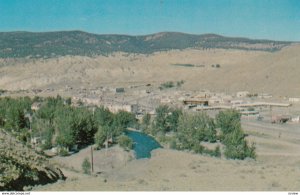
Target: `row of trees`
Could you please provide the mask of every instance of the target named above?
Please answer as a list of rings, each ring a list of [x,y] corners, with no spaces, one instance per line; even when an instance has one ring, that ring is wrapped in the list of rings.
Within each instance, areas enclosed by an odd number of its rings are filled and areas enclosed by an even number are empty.
[[[42,149],[48,149],[56,145],[64,147],[71,148],[76,145],[79,147],[83,147],[92,143],[96,143],[101,148],[106,139],[111,138],[113,139],[121,135],[124,130],[129,126],[134,127],[137,123],[135,115],[124,111],[121,111],[115,114],[102,107],[98,107],[91,109],[84,107],[72,107],[70,99],[64,99],[59,96],[55,97],[39,98],[32,99],[28,98],[4,98],[0,99],[0,126],[8,131],[11,131],[25,143],[29,142],[30,137],[39,137],[43,140]],[[42,105],[35,113],[30,109],[33,102],[38,102]]]
[[[220,126],[221,132],[220,139],[225,146],[226,146],[225,151],[225,156],[229,158],[236,159],[243,159],[248,157],[256,159],[255,146],[253,142],[250,147],[249,144],[245,138],[245,135],[242,129],[240,121],[240,115],[237,111],[233,110],[228,110],[219,113],[216,118],[217,124],[219,128]]]
[[[151,134],[159,139],[160,141],[165,142],[172,148],[180,150],[191,150],[197,153],[203,153],[215,156],[221,156],[221,152],[220,145],[225,147],[224,155],[228,158],[234,159],[255,158],[255,146],[253,143],[250,147],[246,140],[245,135],[241,127],[240,118],[240,114],[234,110],[228,110],[219,112],[215,119],[211,118],[205,113],[184,113],[179,109],[175,109],[164,105],[165,106],[159,106],[156,110],[156,116],[151,122],[151,118],[148,114],[143,117],[141,126],[145,133]],[[204,147],[205,143],[220,143],[212,150]]]
[[[215,156],[221,156],[220,146],[224,146],[224,154],[227,158],[238,159],[243,159],[248,157],[255,158],[255,148],[254,144],[250,145],[245,138],[245,135],[241,127],[240,118],[240,114],[234,110],[221,111],[214,120],[205,113],[184,113],[181,109],[173,108],[164,105],[156,108],[156,115],[153,119],[149,114],[145,114],[140,125],[138,124],[134,114],[123,111],[116,113],[112,113],[103,107],[98,107],[90,109],[86,107],[71,107],[71,99],[64,99],[59,96],[55,97],[29,99],[28,97],[14,99],[10,98],[0,98],[0,126],[8,131],[12,131],[22,142],[29,142],[30,137],[40,137],[43,141],[43,148],[48,149],[57,145],[70,148],[76,145],[80,148],[90,144],[95,143],[99,148],[103,146],[105,140],[111,139],[117,141],[126,149],[132,149],[132,141],[122,133],[127,127],[140,127],[146,133],[157,137],[160,142],[167,142],[172,148],[180,150],[191,150],[197,153],[206,153]],[[205,142],[210,143],[218,142],[217,146],[212,151],[203,146]],[[38,102],[42,105],[39,110],[34,113],[31,109],[32,102]]]
[[[168,81],[164,83],[161,84],[159,88],[160,90],[176,87],[181,87],[184,83],[184,81],[182,80],[178,81],[176,83],[172,81]]]
[[[25,141],[26,141],[28,136],[29,136],[30,121],[28,117],[32,113],[31,108],[32,100],[27,97],[23,97],[21,98],[14,99],[10,98],[1,98],[0,101],[0,126],[8,131],[12,132],[16,134],[20,140]]]

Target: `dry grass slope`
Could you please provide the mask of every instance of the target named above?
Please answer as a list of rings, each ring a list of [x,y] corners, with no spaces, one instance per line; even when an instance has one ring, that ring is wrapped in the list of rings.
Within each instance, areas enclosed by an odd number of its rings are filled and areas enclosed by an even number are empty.
[[[196,90],[207,89],[213,91],[234,92],[242,90],[247,90],[256,93],[270,93],[282,96],[297,96],[300,92],[299,77],[300,71],[299,64],[299,60],[300,45],[292,45],[274,53],[259,51],[231,50],[218,49],[206,50],[198,50],[188,49],[180,51],[176,50],[163,52],[158,52],[150,55],[138,54],[114,53],[106,57],[102,56],[92,57],[70,56],[47,59],[0,59],[0,89],[16,90],[20,89],[41,88],[51,87],[54,88],[63,88],[67,85],[77,88],[82,86],[89,88],[100,86],[116,86],[120,85],[124,86],[136,83],[160,83],[171,80],[175,81],[184,80],[185,82],[184,88],[190,90]],[[175,66],[171,64],[192,64],[197,65],[194,67]],[[214,68],[210,66],[213,64],[220,64],[221,68]]]

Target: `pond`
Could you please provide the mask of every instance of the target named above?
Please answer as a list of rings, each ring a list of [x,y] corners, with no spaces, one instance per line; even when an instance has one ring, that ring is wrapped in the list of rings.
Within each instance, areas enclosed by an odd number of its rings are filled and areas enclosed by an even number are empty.
[[[137,159],[146,158],[150,158],[151,156],[151,151],[158,148],[161,148],[161,145],[153,138],[143,133],[135,131],[131,131],[127,130],[126,132],[125,130],[125,134],[130,137],[133,141],[134,142],[133,149],[135,151],[135,155]]]

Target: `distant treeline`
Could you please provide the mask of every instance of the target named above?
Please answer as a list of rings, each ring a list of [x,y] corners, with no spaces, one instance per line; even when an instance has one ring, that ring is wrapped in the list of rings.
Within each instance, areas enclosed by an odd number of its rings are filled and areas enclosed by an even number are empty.
[[[40,33],[24,32],[0,32],[0,58],[22,58],[26,57],[35,58],[49,58],[70,55],[87,56],[108,55],[114,52],[120,52],[144,54],[149,54],[160,51],[181,50],[188,48],[207,50],[208,49],[214,49],[218,48],[225,49],[255,50],[268,51],[276,51],[287,45],[291,44],[291,42],[285,42],[265,40],[255,40],[243,38],[233,38],[221,36],[213,34],[195,35],[172,32],[161,33],[150,35],[139,36],[117,35],[101,35],[88,33],[80,31],[63,31],[59,32],[44,32]]]

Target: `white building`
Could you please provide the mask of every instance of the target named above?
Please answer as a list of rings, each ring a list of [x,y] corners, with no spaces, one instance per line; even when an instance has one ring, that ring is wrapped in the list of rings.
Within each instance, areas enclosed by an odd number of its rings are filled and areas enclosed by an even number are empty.
[[[241,92],[237,92],[236,96],[240,98],[247,97],[250,93],[247,91],[239,91]]]
[[[297,117],[292,117],[291,120],[291,122],[298,123],[300,122],[300,116],[295,116]]]
[[[293,103],[300,102],[300,98],[289,98],[289,102],[295,102]]]
[[[104,107],[108,108],[111,112],[116,113],[120,111],[125,111],[133,113],[137,113],[138,109],[138,105],[134,104],[130,105],[128,104],[121,105],[117,105],[113,104],[115,105],[105,105]]]

